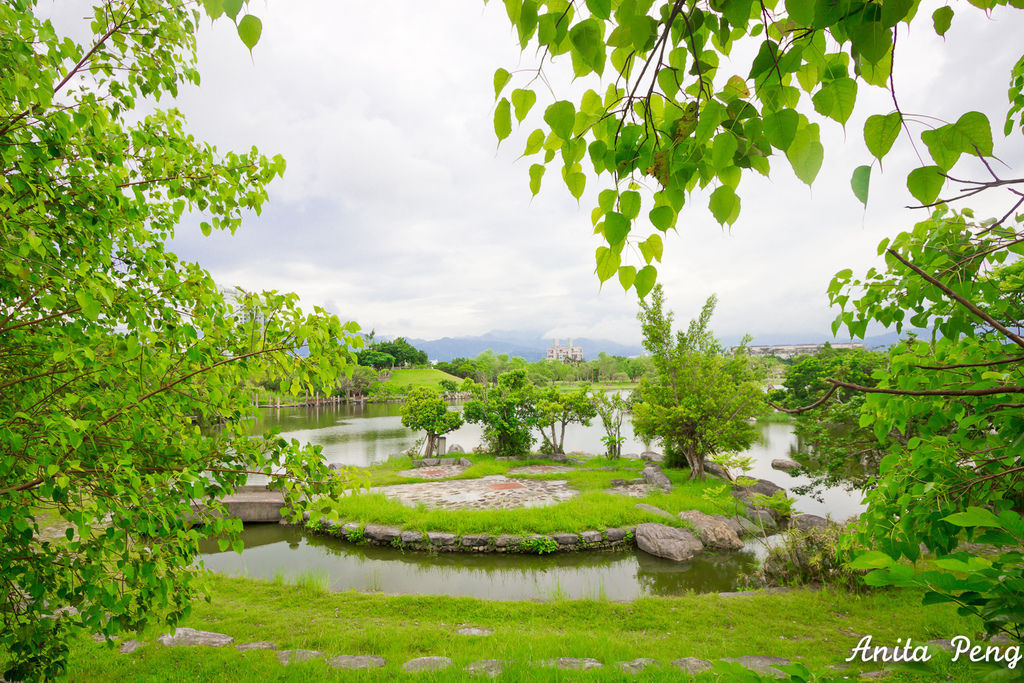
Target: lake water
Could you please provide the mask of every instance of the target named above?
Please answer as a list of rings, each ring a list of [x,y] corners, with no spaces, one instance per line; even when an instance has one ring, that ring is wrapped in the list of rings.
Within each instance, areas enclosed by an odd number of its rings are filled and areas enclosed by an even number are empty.
[[[687,592],[727,591],[741,587],[743,575],[752,572],[764,551],[763,542],[753,541],[740,553],[705,553],[689,563],[676,563],[639,552],[582,552],[539,556],[455,553],[429,554],[350,544],[343,541],[280,525],[248,525],[243,533],[244,552],[218,552],[215,542],[203,548],[205,565],[213,571],[264,578],[283,577],[292,579],[310,571],[327,577],[332,590],[462,595],[493,599],[603,598],[625,601],[647,595],[677,595]],[[279,429],[283,437],[321,445],[327,462],[367,467],[416,446],[422,437],[400,425],[400,403],[265,410],[258,429]],[[799,445],[790,424],[761,424],[761,441],[746,452],[754,461],[748,475],[768,479],[787,489],[807,482],[806,477],[795,477],[771,468],[771,459],[792,457]],[[821,502],[807,496],[796,496],[796,510],[844,520],[862,510],[859,493],[829,488]],[[570,425],[566,430],[565,451],[603,452],[600,423],[589,427]],[[448,435],[447,444],[460,444],[468,453],[481,441],[481,429],[476,425],[466,425]],[[627,419],[623,426],[623,453],[639,453],[645,449],[633,434]]]

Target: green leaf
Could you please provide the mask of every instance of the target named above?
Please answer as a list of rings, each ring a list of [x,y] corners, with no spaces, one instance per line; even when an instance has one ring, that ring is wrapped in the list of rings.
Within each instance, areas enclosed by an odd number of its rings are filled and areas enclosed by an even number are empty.
[[[890,51],[892,47],[892,36],[891,29],[887,28],[881,21],[863,20],[853,23],[849,30],[850,38],[852,42],[852,51],[873,64],[878,64]]]
[[[828,83],[817,93],[811,98],[816,111],[844,125],[852,113],[857,95],[857,83],[852,79],[847,77],[837,79]]]
[[[932,17],[935,32],[940,36],[944,36],[949,29],[954,16],[954,12],[952,8],[948,6],[944,6],[939,8],[933,12]]]
[[[494,129],[499,142],[509,136],[511,132],[511,121],[510,104],[507,98],[502,97],[495,110],[494,119]]]
[[[511,78],[511,74],[503,68],[498,68],[494,74],[493,80],[495,95],[495,100],[497,100],[500,94]]]
[[[586,5],[593,15],[600,19],[607,20],[611,17],[611,0],[586,0]]]
[[[641,208],[641,198],[639,193],[635,191],[629,190],[622,193],[619,198],[619,207],[621,212],[631,221],[637,217]]]
[[[872,550],[864,553],[856,557],[850,564],[851,568],[856,569],[871,569],[888,568],[894,564],[894,559],[882,551]]]
[[[536,94],[531,90],[521,89],[517,89],[512,92],[511,99],[517,121],[521,123],[536,101]]]
[[[985,114],[975,111],[963,114],[954,125],[957,132],[966,138],[970,146],[963,151],[973,154],[979,153],[984,156],[993,156],[993,141],[990,123]]]
[[[935,202],[945,182],[941,169],[937,166],[928,166],[915,169],[908,175],[907,186],[912,195],[923,205],[929,205]]]
[[[563,140],[569,140],[572,136],[575,114],[575,109],[573,103],[566,101],[558,101],[547,107],[544,114],[544,120],[550,127],[553,133]]]
[[[733,165],[733,157],[738,148],[738,142],[735,135],[728,132],[724,132],[715,136],[712,147],[712,165],[716,171],[721,171],[728,167]]]
[[[544,133],[541,129],[537,129],[532,132],[528,138],[524,153],[524,155],[529,155],[534,154],[541,150],[545,137]]]
[[[541,186],[541,181],[546,169],[545,165],[537,164],[532,164],[529,169],[530,182],[529,185],[533,196],[537,195]]]
[[[620,264],[620,256],[617,250],[602,246],[597,249],[596,256],[597,265],[595,271],[601,283],[606,281],[616,274]]]
[[[569,172],[564,175],[564,178],[566,185],[573,197],[579,200],[585,188],[586,180],[586,175],[581,172]]]
[[[240,21],[237,26],[237,32],[244,45],[251,50],[255,47],[259,40],[262,32],[262,21],[257,17],[247,13]]]
[[[649,213],[649,217],[652,224],[656,228],[664,232],[673,225],[675,218],[675,212],[669,207],[664,205],[653,208]]]
[[[852,175],[851,184],[852,189],[856,197],[866,206],[868,197],[869,185],[871,170],[870,166],[862,165],[855,169]]]
[[[618,212],[611,212],[606,215],[604,225],[604,235],[609,245],[615,246],[623,242],[630,231],[630,221],[622,214]]]
[[[719,224],[724,225],[733,223],[738,216],[740,208],[740,200],[731,187],[723,185],[717,188],[712,194],[709,201],[709,207],[714,217]]]
[[[875,115],[869,116],[865,123],[864,132],[864,139],[870,153],[880,161],[888,153],[899,134],[902,123],[901,113],[894,112],[887,115]]]
[[[520,46],[525,49],[526,46],[536,30],[538,23],[538,10],[536,0],[524,0],[517,25],[520,42]]]
[[[794,140],[799,124],[799,115],[792,109],[782,109],[763,118],[763,125],[765,134],[770,144],[777,149],[784,151],[788,149]]]
[[[663,243],[661,237],[656,234],[652,234],[644,241],[640,242],[638,246],[647,264],[650,264],[652,260],[656,260],[660,262],[663,254]]]
[[[824,151],[819,139],[818,128],[817,124],[810,124],[798,130],[791,145],[786,154],[797,177],[806,184],[811,185],[821,167],[823,160]]]
[[[208,15],[211,19],[215,19],[223,14],[224,10],[223,0],[203,0],[203,6]]]
[[[582,62],[591,71],[601,74],[603,70],[605,61],[605,46],[601,36],[601,26],[597,19],[589,18],[574,25],[569,31],[569,38],[572,45]]]
[[[223,0],[222,5],[224,13],[230,18],[234,20],[243,5],[243,0]]]
[[[652,265],[647,265],[638,272],[634,280],[634,287],[639,298],[642,298],[648,294],[654,286],[657,278],[657,271]]]
[[[954,513],[943,518],[942,520],[961,527],[990,527],[1001,528],[1004,526],[998,517],[988,510],[983,508],[973,506],[969,506],[967,510],[963,512]]]
[[[632,266],[623,266],[618,269],[618,275],[620,283],[624,290],[629,290],[632,286],[636,276],[636,268]]]

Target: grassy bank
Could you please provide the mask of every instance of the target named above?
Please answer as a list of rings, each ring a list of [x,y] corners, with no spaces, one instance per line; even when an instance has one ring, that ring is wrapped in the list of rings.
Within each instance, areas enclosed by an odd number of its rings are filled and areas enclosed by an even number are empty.
[[[305,586],[276,584],[236,578],[212,577],[210,603],[196,603],[191,617],[181,625],[230,634],[239,643],[268,639],[282,649],[312,649],[333,655],[376,655],[387,659],[385,668],[369,672],[337,671],[322,660],[281,666],[272,651],[238,652],[232,648],[166,648],[156,644],[157,629],[141,635],[147,645],[128,656],[84,636],[74,644],[67,679],[85,681],[277,681],[386,680],[403,677],[434,681],[465,680],[464,666],[479,659],[500,659],[515,662],[501,680],[624,680],[614,662],[649,656],[664,665],[677,658],[690,656],[711,660],[749,655],[782,656],[817,669],[844,660],[863,634],[872,634],[875,643],[895,644],[898,637],[916,642],[978,632],[979,625],[944,605],[920,609],[920,594],[904,591],[883,592],[865,596],[827,590],[727,598],[712,594],[665,598],[645,598],[628,604],[604,601],[500,602],[438,596],[390,596],[356,593],[327,593],[309,581]],[[593,657],[604,663],[604,669],[582,673],[528,667],[524,664],[557,657]],[[405,675],[400,665],[411,658],[434,655],[451,657],[455,665],[447,672]],[[889,680],[974,680],[975,674],[965,664],[939,665],[937,672],[923,679],[900,675]],[[661,667],[629,679],[645,681],[687,680],[686,675]],[[462,636],[456,632],[461,625],[493,629],[493,636]],[[874,670],[880,667],[867,663],[851,670]]]
[[[416,388],[424,386],[440,390],[440,380],[447,379],[453,381],[460,386],[463,381],[461,378],[433,368],[419,368],[415,369],[394,369],[387,381],[382,383],[395,390],[409,388]]]

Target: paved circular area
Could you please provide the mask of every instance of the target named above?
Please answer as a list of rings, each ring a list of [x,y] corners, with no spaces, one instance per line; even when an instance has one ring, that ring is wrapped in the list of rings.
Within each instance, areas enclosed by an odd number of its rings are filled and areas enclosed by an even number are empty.
[[[429,507],[451,509],[507,509],[523,507],[537,507],[549,505],[573,498],[578,494],[563,480],[549,480],[543,481],[523,479],[515,480],[497,474],[485,478],[403,484],[375,488],[370,491],[383,493],[388,497],[410,506],[421,504]]]
[[[444,479],[462,474],[467,468],[464,466],[454,465],[447,465],[445,466],[439,466],[415,468],[397,472],[398,476],[414,478]]]
[[[517,474],[538,475],[569,472],[574,470],[575,468],[569,466],[547,465],[532,465],[513,468],[507,471],[508,474]]]

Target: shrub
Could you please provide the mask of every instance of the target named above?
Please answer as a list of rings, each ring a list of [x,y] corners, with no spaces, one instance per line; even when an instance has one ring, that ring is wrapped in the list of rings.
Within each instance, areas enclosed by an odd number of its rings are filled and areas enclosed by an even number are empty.
[[[796,585],[818,583],[862,592],[866,588],[862,578],[866,572],[849,568],[839,544],[846,528],[835,525],[831,525],[825,528],[814,528],[806,530],[790,529],[785,535],[782,543],[770,549],[759,573],[759,578],[768,585]]]

